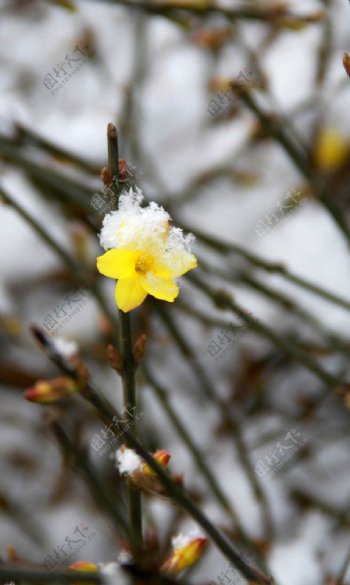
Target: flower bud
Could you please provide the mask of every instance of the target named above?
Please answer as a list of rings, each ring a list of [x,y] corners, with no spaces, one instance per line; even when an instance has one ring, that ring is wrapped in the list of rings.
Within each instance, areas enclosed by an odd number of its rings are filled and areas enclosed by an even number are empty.
[[[107,358],[110,365],[121,377],[122,375],[124,370],[123,359],[121,354],[117,348],[116,348],[111,344],[109,344],[107,348]]]
[[[350,57],[348,53],[344,53],[343,56],[343,65],[346,72],[348,76],[349,78],[350,76]]]
[[[133,485],[146,492],[164,498],[168,497],[167,493],[162,483],[158,480],[157,475],[147,463],[132,449],[127,449],[124,444],[116,453],[117,468],[122,475],[127,476]],[[152,455],[161,466],[166,469],[171,456],[164,450],[159,450]],[[178,485],[182,485],[182,476],[171,476],[174,482]]]
[[[203,552],[204,548],[207,543],[207,539],[203,535],[199,535],[194,533],[188,535],[180,534],[172,540],[173,550],[172,554],[163,565],[161,569],[162,572],[172,576],[176,576],[183,570],[198,561]]]
[[[192,39],[194,43],[200,46],[207,47],[214,50],[218,49],[224,44],[225,44],[232,33],[231,27],[219,28],[203,28],[197,31],[192,34]]]
[[[24,394],[24,398],[29,401],[44,404],[54,403],[64,399],[79,391],[79,388],[75,381],[68,377],[60,377],[50,380],[40,380],[32,387],[26,390]]]
[[[163,467],[166,468],[171,457],[171,455],[165,450],[158,450],[152,454],[153,458]],[[142,472],[147,475],[152,476],[156,476],[156,474],[150,466],[146,463],[145,462],[142,466]]]
[[[94,573],[98,571],[98,568],[96,564],[86,561],[78,561],[68,566],[69,569],[81,572]]]
[[[119,176],[120,180],[124,181],[128,179],[129,175],[129,173],[127,165],[127,161],[124,159],[119,159]]]
[[[147,338],[145,334],[141,334],[137,339],[134,345],[133,350],[133,356],[135,365],[138,366],[141,362],[143,358],[145,352],[146,344],[146,340]]]
[[[109,186],[111,184],[112,180],[111,172],[110,171],[107,167],[103,167],[101,170],[100,177],[102,182],[105,186]]]

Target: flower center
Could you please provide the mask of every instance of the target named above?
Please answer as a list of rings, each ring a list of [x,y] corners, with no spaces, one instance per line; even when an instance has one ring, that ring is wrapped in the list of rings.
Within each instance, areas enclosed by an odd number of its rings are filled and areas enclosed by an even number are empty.
[[[140,273],[141,274],[145,274],[151,269],[153,262],[152,258],[150,256],[144,255],[140,255],[136,261],[135,268],[136,272]]]

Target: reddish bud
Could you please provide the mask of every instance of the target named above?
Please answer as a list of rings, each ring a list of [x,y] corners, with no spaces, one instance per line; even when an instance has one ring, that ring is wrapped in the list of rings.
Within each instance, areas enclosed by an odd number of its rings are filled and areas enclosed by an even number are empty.
[[[138,366],[141,362],[143,358],[145,352],[147,336],[144,334],[140,334],[134,345],[133,352],[133,356],[135,365]]]
[[[68,568],[75,571],[93,573],[97,572],[98,568],[96,564],[86,561],[78,561],[68,566]]]
[[[73,394],[79,392],[79,386],[71,378],[65,377],[59,377],[52,380],[38,380],[35,385],[25,391],[24,398],[29,401],[44,404],[54,403],[69,397]]]
[[[169,575],[176,576],[183,570],[196,562],[200,558],[207,543],[207,539],[202,536],[193,537],[180,534],[173,541],[173,553],[163,565],[161,571]]]
[[[107,167],[103,167],[101,170],[100,177],[102,182],[105,186],[109,186],[111,184],[112,180],[111,172],[110,171]]]
[[[171,459],[171,455],[165,450],[159,450],[151,454],[154,458],[162,467],[166,468],[170,459]],[[155,476],[156,474],[155,473],[150,466],[146,463],[142,465],[142,472],[147,475],[151,476]]]
[[[350,57],[348,53],[344,53],[343,56],[343,65],[346,72],[348,76],[349,78],[350,76]]]
[[[116,348],[111,344],[109,344],[107,348],[107,358],[110,365],[120,376],[122,375],[124,370],[123,361],[122,357],[118,349]]]

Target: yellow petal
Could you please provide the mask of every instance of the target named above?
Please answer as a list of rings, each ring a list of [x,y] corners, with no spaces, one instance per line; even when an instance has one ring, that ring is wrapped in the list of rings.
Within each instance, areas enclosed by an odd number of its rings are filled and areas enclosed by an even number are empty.
[[[171,268],[172,272],[172,277],[176,278],[184,274],[188,271],[192,269],[197,267],[198,262],[196,257],[192,254],[188,252],[183,252],[178,254],[172,258]]]
[[[179,288],[173,280],[160,278],[156,276],[152,273],[148,273],[146,276],[141,278],[141,283],[144,290],[149,294],[160,300],[164,300],[172,303],[179,293]]]
[[[97,267],[100,273],[108,277],[114,278],[116,279],[130,277],[134,275],[135,271],[135,265],[137,257],[137,253],[127,249],[112,249],[97,258]]]
[[[153,264],[151,272],[156,276],[162,279],[168,279],[173,277],[173,271],[164,264],[154,261]]]
[[[123,278],[119,280],[116,286],[115,297],[117,305],[123,312],[128,312],[141,304],[145,300],[147,293],[141,285],[139,277],[130,277],[128,278]]]
[[[166,562],[162,565],[161,571],[169,575],[175,576],[187,567],[197,562],[202,554],[208,539],[204,538],[198,538],[193,540],[186,545],[178,549],[174,550],[172,554]]]

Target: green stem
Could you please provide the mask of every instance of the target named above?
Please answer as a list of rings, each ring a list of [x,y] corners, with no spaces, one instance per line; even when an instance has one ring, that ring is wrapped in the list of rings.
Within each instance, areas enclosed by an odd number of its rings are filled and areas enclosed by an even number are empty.
[[[120,329],[120,349],[123,360],[123,371],[122,375],[123,389],[124,405],[126,413],[125,418],[128,423],[133,422],[134,433],[137,434],[136,421],[134,415],[136,404],[135,367],[133,356],[132,337],[130,319],[130,315],[119,311]],[[141,547],[142,543],[142,518],[141,493],[129,483],[127,487],[129,514],[130,525],[137,536],[138,542]],[[126,442],[127,446],[131,446]]]
[[[130,315],[118,309],[119,333],[119,347],[123,362],[122,378],[125,419],[128,423],[133,422],[134,433],[137,437],[136,420],[134,416],[136,408],[135,365],[133,354],[133,346]],[[141,493],[128,482],[127,487],[127,491],[129,515],[130,526],[138,541],[138,546],[142,547],[142,520]],[[112,180],[111,187],[118,198],[119,192],[118,186],[119,170],[118,137],[117,130],[113,123],[109,123],[107,129],[108,157],[108,166]]]
[[[106,424],[111,425],[111,430],[118,439],[121,433],[125,436],[127,442],[137,453],[150,466],[175,502],[188,512],[191,517],[195,520],[212,539],[221,551],[248,580],[252,580],[262,585],[272,585],[272,579],[263,574],[260,570],[249,565],[244,558],[211,522],[188,496],[186,492],[174,482],[168,473],[142,445],[134,435],[128,429],[128,422],[122,419],[120,413],[113,408],[98,388],[90,382],[81,393],[84,398],[95,407]],[[73,366],[58,354],[48,336],[42,331],[37,328],[33,327],[32,332],[37,341],[55,364],[66,374],[76,380],[78,375]]]
[[[184,508],[189,514],[205,531],[212,539],[221,551],[238,569],[248,580],[252,580],[263,585],[272,585],[272,580],[264,575],[261,571],[249,565],[244,558],[209,520],[189,497],[184,490],[174,483],[170,476],[163,468],[142,445],[133,434],[128,431],[127,423],[123,421],[117,426],[111,428],[116,435],[121,432],[124,434],[128,443],[150,466],[175,502]],[[84,396],[99,412],[102,417],[110,424],[115,416],[120,420],[120,416],[118,412],[113,409],[98,389],[90,384],[84,391]]]
[[[236,512],[223,491],[214,474],[208,465],[205,457],[196,445],[187,429],[173,408],[168,398],[169,392],[158,382],[145,364],[143,364],[143,370],[152,389],[165,411],[170,421],[187,447],[193,458],[195,463],[205,479],[215,498],[225,514],[229,516],[233,524],[234,531],[236,531],[242,542],[254,555],[265,569],[265,564],[260,552],[255,546],[245,531]]]

